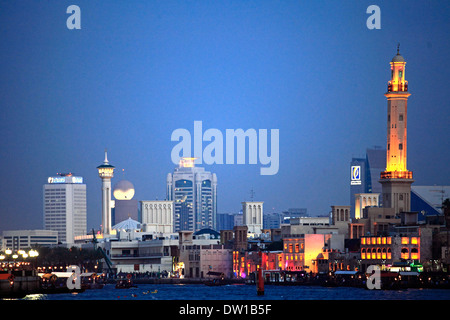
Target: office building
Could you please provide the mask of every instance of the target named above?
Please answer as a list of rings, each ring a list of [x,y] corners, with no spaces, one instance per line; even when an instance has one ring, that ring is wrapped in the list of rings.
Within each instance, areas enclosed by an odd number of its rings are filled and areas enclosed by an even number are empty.
[[[358,218],[355,208],[356,194],[376,193],[381,194],[381,184],[379,181],[380,173],[386,168],[386,150],[378,146],[374,146],[373,148],[366,148],[366,156],[363,158],[352,158],[350,165],[350,195],[351,217],[354,218]],[[383,205],[380,197],[378,204]]]
[[[234,216],[233,214],[225,213],[219,214],[219,212],[216,216],[216,230],[220,231],[223,230],[232,230],[234,226]]]
[[[73,243],[76,236],[85,235],[87,231],[87,216],[86,193],[86,186],[83,182],[83,177],[73,176],[70,172],[69,174],[58,174],[58,176],[48,178],[48,183],[43,186],[43,220],[44,230],[58,231],[58,241],[64,243]]]
[[[167,200],[174,201],[174,231],[196,231],[205,228],[216,229],[217,199],[217,177],[215,173],[208,172],[203,168],[194,166],[195,158],[181,158],[179,167],[175,168],[174,172],[167,175]]]
[[[7,231],[3,231],[3,235],[4,245],[2,249],[10,249],[13,251],[23,250],[28,249],[32,247],[39,246],[50,246],[58,244],[58,232],[50,230],[9,230]]]

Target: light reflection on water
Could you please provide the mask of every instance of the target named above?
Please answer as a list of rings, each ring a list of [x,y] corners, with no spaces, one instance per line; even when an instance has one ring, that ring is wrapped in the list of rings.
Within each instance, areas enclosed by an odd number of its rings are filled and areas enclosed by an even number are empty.
[[[87,290],[81,293],[49,294],[37,294],[25,296],[24,300],[252,300],[256,299],[261,300],[450,300],[450,289],[416,289],[394,290],[370,290],[362,288],[342,287],[329,288],[317,286],[278,286],[266,285],[264,296],[257,296],[256,287],[252,285],[230,285],[211,287],[203,285],[161,285],[141,284],[137,288],[123,289],[115,289],[115,286],[110,284],[101,289]]]

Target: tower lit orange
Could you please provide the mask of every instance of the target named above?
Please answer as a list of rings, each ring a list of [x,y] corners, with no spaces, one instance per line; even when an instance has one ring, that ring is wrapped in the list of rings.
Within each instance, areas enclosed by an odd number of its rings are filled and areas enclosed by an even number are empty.
[[[399,178],[402,179],[412,179],[412,172],[407,170],[407,101],[410,94],[408,91],[408,83],[405,79],[405,67],[406,63],[404,59],[399,53],[399,49],[397,49],[397,55],[391,60],[391,79],[388,83],[388,92],[384,95],[388,98],[387,123],[387,137],[386,170],[381,173],[381,179]]]
[[[391,78],[388,84],[388,90],[385,94],[387,101],[387,137],[386,160],[386,170],[380,174],[380,182],[382,185],[382,199],[383,207],[389,208],[393,208],[396,214],[403,212],[409,212],[411,207],[411,184],[414,182],[412,172],[407,170],[407,101],[410,94],[408,91],[408,83],[405,79],[405,59],[399,54],[399,48],[397,48],[397,54],[390,63],[391,67]]]

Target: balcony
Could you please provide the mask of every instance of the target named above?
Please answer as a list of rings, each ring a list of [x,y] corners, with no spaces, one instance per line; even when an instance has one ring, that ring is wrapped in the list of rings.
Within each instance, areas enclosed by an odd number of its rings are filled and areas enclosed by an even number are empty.
[[[413,174],[412,171],[385,171],[380,173],[380,178],[383,179],[411,179],[413,178]]]
[[[388,92],[407,92],[408,90],[408,82],[406,81],[403,82],[405,83],[396,84],[392,84],[389,80],[387,88]]]

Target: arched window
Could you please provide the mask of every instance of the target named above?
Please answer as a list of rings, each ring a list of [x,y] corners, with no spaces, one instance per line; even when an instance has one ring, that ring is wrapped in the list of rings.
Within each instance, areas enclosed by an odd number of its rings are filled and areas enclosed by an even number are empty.
[[[401,249],[401,258],[404,259],[409,259],[409,252],[408,248],[405,247]]]
[[[417,260],[418,258],[419,260],[419,255],[418,250],[417,248],[412,248],[411,251],[411,259]]]
[[[382,251],[382,259],[386,259],[386,248],[383,248]]]
[[[366,250],[367,249],[363,248],[361,250],[361,259],[366,259]]]

